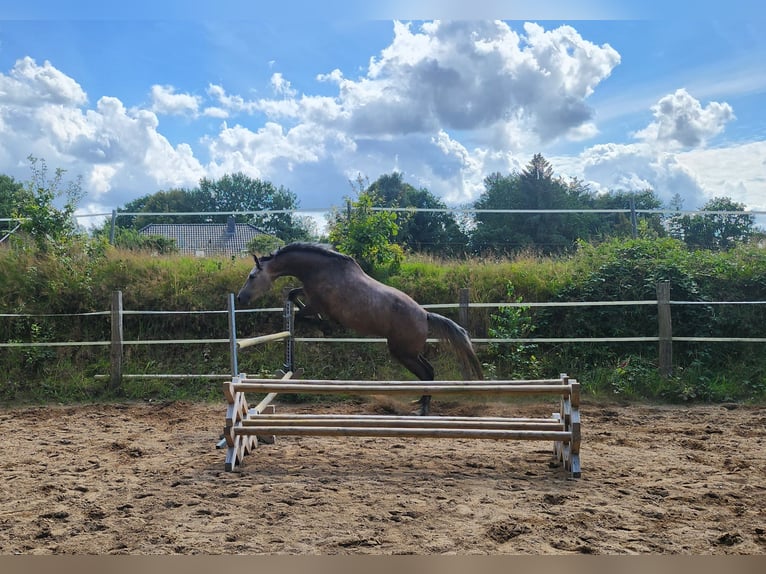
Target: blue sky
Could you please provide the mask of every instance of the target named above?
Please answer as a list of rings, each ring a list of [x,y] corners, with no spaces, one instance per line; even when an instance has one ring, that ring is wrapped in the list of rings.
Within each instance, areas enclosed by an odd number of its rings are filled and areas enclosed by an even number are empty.
[[[679,193],[686,209],[697,209],[713,197],[728,196],[754,210],[766,212],[766,11],[755,1],[701,2],[639,2],[614,6],[606,1],[572,2],[435,1],[364,3],[347,1],[274,3],[226,0],[219,2],[59,2],[33,0],[0,9],[0,171],[24,182],[30,175],[27,157],[31,154],[83,178],[82,214],[108,212],[146,194],[178,187],[194,187],[201,177],[215,178],[237,170],[295,191],[303,209],[337,206],[353,192],[349,181],[359,173],[371,180],[397,169],[414,186],[427,188],[450,205],[470,203],[482,192],[485,175],[523,168],[535,153],[543,153],[558,175],[586,180],[595,191],[653,188],[664,202]]]

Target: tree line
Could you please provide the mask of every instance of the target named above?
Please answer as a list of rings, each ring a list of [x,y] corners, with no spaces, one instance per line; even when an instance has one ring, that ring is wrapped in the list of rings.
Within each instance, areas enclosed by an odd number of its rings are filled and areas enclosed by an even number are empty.
[[[295,214],[300,207],[296,194],[281,186],[240,173],[228,174],[218,179],[203,178],[195,188],[178,188],[145,195],[122,206],[119,211],[136,214],[117,218],[115,232],[108,221],[91,233],[98,239],[114,235],[114,242],[121,247],[171,251],[175,248],[167,239],[139,235],[139,230],[150,223],[206,223],[225,222],[228,213],[237,212],[237,222],[252,224],[282,243],[304,240],[330,240],[338,249],[356,257],[369,270],[395,270],[406,251],[450,257],[472,254],[505,256],[528,250],[543,255],[562,255],[574,249],[579,241],[598,242],[617,237],[676,237],[692,248],[727,249],[758,234],[753,215],[709,214],[683,215],[681,198],[677,194],[669,207],[678,211],[677,215],[643,214],[639,221],[631,221],[631,213],[549,213],[553,210],[656,210],[664,207],[654,190],[630,191],[619,190],[596,194],[583,181],[554,176],[553,166],[539,153],[522,169],[507,174],[493,173],[484,179],[484,191],[472,205],[472,216],[448,211],[446,204],[427,189],[407,184],[399,171],[383,175],[371,183],[359,175],[343,207],[333,209],[327,217],[327,237],[319,237],[313,219]],[[0,218],[18,218],[22,228],[44,250],[79,233],[73,215],[83,195],[80,179],[66,182],[60,169],[51,177],[44,161],[29,157],[32,178],[26,185],[0,174]],[[744,212],[745,206],[724,196],[707,201],[701,211]],[[536,210],[540,213],[486,213],[492,210]],[[208,215],[150,215],[150,213],[204,212]],[[418,209],[446,211],[414,211]]]

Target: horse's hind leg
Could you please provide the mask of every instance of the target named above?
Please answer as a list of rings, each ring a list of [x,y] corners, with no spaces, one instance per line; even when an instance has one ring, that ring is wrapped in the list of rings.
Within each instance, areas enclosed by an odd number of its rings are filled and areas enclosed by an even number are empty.
[[[414,355],[401,352],[389,347],[391,354],[405,367],[422,381],[434,381],[434,371],[433,367],[427,359],[421,354]],[[418,414],[422,416],[428,415],[430,407],[431,395],[423,395],[419,401],[420,406]]]
[[[427,359],[421,355],[418,355],[418,362],[423,366],[425,371],[428,373],[428,377],[424,379],[421,376],[421,380],[434,381],[434,371],[433,367]],[[423,395],[420,400],[420,409],[419,413],[421,416],[425,416],[429,414],[431,398],[431,395]]]

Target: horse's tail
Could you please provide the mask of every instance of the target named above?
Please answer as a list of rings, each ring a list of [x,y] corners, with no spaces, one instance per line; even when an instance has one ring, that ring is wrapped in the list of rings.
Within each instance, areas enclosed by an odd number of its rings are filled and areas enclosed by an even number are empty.
[[[430,329],[437,338],[448,341],[458,355],[463,366],[463,374],[464,378],[476,380],[483,380],[483,374],[480,362],[474,351],[470,337],[464,328],[450,319],[436,313],[428,312],[427,317]]]

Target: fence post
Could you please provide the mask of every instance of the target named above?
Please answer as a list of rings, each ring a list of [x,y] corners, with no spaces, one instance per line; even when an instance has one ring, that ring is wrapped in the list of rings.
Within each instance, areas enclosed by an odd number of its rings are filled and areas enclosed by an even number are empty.
[[[638,235],[637,225],[637,217],[635,201],[635,195],[631,195],[630,200],[630,217],[632,233],[632,238],[636,239]]]
[[[459,291],[459,316],[458,318],[460,325],[467,329],[468,329],[469,313],[469,288],[461,288]]]
[[[117,210],[112,210],[110,226],[109,243],[113,246],[115,243],[115,231],[117,214]]]
[[[120,290],[112,291],[111,312],[111,337],[110,360],[111,369],[110,378],[110,386],[112,391],[118,390],[121,384],[122,380],[123,340],[123,312],[122,293]]]
[[[658,316],[659,358],[659,370],[661,375],[666,377],[672,375],[672,329],[670,303],[670,281],[662,281],[657,284]]]

